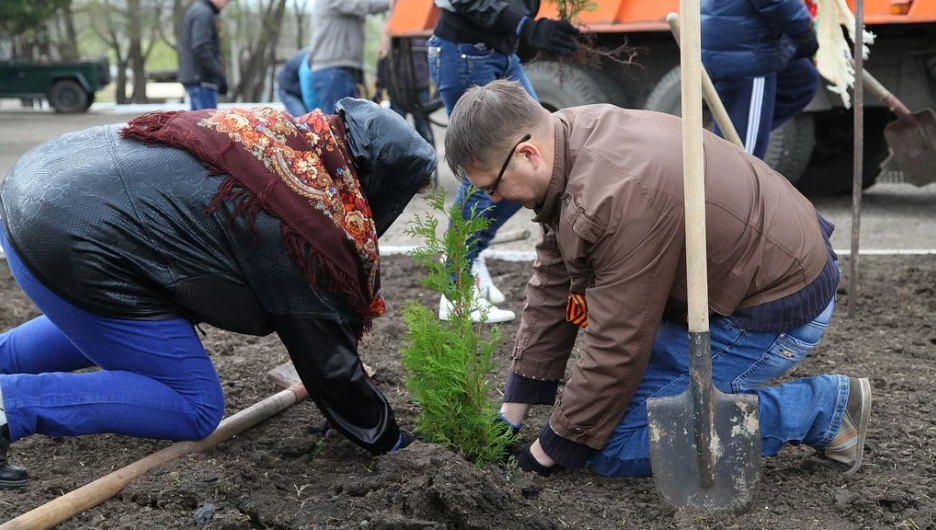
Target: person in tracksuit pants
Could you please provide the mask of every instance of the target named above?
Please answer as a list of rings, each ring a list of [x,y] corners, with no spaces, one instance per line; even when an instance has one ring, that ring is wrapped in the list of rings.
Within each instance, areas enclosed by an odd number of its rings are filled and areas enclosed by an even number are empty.
[[[811,59],[819,47],[810,14],[802,0],[701,0],[702,61],[712,80],[748,153],[763,159],[766,154],[770,132],[802,111],[813,98],[818,88],[819,75]],[[716,124],[715,133],[722,134]]]

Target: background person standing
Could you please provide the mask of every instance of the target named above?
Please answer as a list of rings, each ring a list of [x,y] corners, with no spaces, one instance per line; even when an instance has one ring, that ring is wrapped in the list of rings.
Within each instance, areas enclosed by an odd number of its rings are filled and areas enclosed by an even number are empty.
[[[536,18],[540,4],[540,0],[436,0],[436,5],[442,9],[429,44],[428,58],[431,75],[449,115],[464,92],[472,86],[483,86],[494,80],[505,79],[518,81],[532,98],[538,98],[521,65],[516,50],[521,39],[529,50],[541,50],[557,56],[572,54],[577,48],[576,37],[580,32],[567,21]],[[487,310],[486,322],[504,322],[515,319],[514,312],[493,306],[505,301],[505,297],[493,284],[480,253],[487,247],[499,228],[521,207],[513,201],[492,201],[496,193],[476,193],[468,196],[469,182],[462,178],[455,200],[462,203],[462,216],[469,218],[473,209],[492,222],[471,241],[465,264],[478,279],[479,296],[477,300],[478,307],[471,314],[473,321],[481,321],[482,309]],[[440,300],[439,319],[446,320],[452,310],[452,303],[442,296]]]
[[[218,96],[226,94],[228,87],[221,60],[220,43],[217,16],[224,7],[228,4],[229,0],[197,0],[186,12],[180,33],[177,37],[179,66],[178,79],[184,86],[189,98],[192,110],[217,108]]]
[[[334,112],[334,107],[338,100],[344,97],[359,97],[357,85],[363,83],[364,27],[366,15],[386,12],[391,9],[395,0],[319,0],[314,3],[313,14],[313,34],[310,58],[313,74],[313,83],[323,112],[329,113]]]

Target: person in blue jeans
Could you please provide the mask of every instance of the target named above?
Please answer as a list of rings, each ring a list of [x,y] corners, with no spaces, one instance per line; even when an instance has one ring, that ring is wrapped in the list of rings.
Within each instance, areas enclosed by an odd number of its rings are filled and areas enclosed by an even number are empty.
[[[364,29],[366,16],[382,13],[392,9],[394,0],[319,0],[314,3],[312,20],[313,30],[310,59],[314,73],[313,82],[323,112],[333,112],[336,102],[343,97],[359,97],[358,86],[363,84],[363,65],[365,33]]]
[[[271,108],[147,114],[123,128],[115,125],[87,129],[46,142],[23,155],[0,186],[3,224],[0,239],[14,279],[43,314],[0,335],[0,488],[22,487],[28,480],[26,471],[7,460],[10,443],[35,434],[73,436],[101,433],[174,440],[198,440],[211,434],[221,420],[225,406],[222,385],[195,327],[200,322],[232,332],[260,336],[278,334],[311,398],[335,429],[375,456],[405,447],[412,438],[399,428],[389,402],[366,374],[357,352],[360,337],[386,308],[380,293],[377,242],[437,166],[435,149],[420,138],[398,114],[367,101],[347,99],[338,103],[341,116],[311,112],[298,119]],[[97,371],[73,371],[96,366]]]
[[[305,48],[293,54],[277,72],[276,77],[278,97],[288,112],[294,116],[301,116],[319,107],[318,99],[312,87],[312,73],[308,63],[309,49]]]
[[[647,398],[680,394],[689,386],[689,332],[687,317],[690,300],[685,242],[686,222],[681,158],[682,120],[672,115],[596,104],[548,113],[517,82],[500,80],[465,91],[450,118],[445,143],[446,163],[476,187],[495,192],[494,201],[513,200],[534,211],[544,234],[537,247],[501,408],[503,428],[519,431],[531,405],[550,405],[553,412],[516,459],[520,469],[546,474],[557,468],[589,468],[602,475],[647,477],[652,473],[646,405]],[[710,132],[704,132],[707,291],[713,383],[723,392],[757,395],[762,454],[772,456],[787,444],[807,444],[817,451],[806,463],[850,474],[860,468],[871,409],[871,388],[868,379],[835,374],[811,376],[777,384],[775,380],[803,361],[818,344],[832,314],[841,272],[829,239],[835,229],[800,192],[763,162]],[[571,358],[579,334],[584,335],[580,357]]]
[[[767,151],[771,131],[801,112],[815,96],[819,85],[819,75],[811,60],[819,46],[810,14],[802,0],[703,0],[701,4],[701,29],[702,61],[748,153],[763,159]],[[716,123],[714,132],[722,134]]]
[[[179,65],[177,79],[183,85],[190,101],[191,110],[212,109],[217,108],[219,95],[226,95],[228,86],[221,59],[220,35],[217,19],[220,12],[228,4],[229,0],[197,0],[187,9],[177,36],[178,44],[177,48]]]
[[[449,115],[464,92],[472,86],[482,86],[494,80],[507,79],[519,82],[531,97],[538,98],[522,67],[520,58],[517,54],[518,45],[525,45],[528,50],[545,52],[555,56],[569,55],[576,50],[579,31],[568,22],[536,17],[540,4],[539,0],[436,0],[440,15],[429,43],[428,59],[431,77]],[[504,302],[504,296],[494,285],[480,255],[488,246],[500,227],[521,208],[518,203],[507,201],[493,202],[487,193],[468,194],[470,183],[462,178],[454,201],[461,204],[463,217],[469,218],[473,209],[492,222],[470,242],[465,264],[479,279],[478,307],[471,312],[472,321],[480,321],[486,312],[486,322],[496,323],[514,320],[515,314],[492,304]],[[446,321],[452,310],[452,305],[443,295],[440,300],[439,318]]]

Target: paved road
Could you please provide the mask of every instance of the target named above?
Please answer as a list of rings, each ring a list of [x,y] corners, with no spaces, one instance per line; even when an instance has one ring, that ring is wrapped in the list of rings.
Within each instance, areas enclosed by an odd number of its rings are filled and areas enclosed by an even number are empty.
[[[861,237],[860,250],[911,250],[936,248],[936,183],[920,189],[906,184],[879,184],[867,189],[862,198]],[[25,110],[0,110],[0,179],[4,176],[22,153],[44,140],[72,131],[96,125],[128,121],[135,115],[104,110],[77,115],[60,115],[49,112]],[[838,250],[851,248],[852,200],[850,196],[832,198],[821,198],[814,201],[820,212],[836,224],[837,229],[833,237],[833,244]],[[412,215],[428,213],[429,209],[422,198],[417,197],[399,220],[382,239],[382,245],[411,245],[419,243],[405,234],[406,222]],[[504,226],[503,233],[528,229],[533,235],[527,239],[500,244],[491,247],[503,250],[531,251],[537,231],[531,221],[532,213],[524,209]],[[441,180],[451,200],[454,196],[456,185],[454,179],[443,163]],[[436,134],[440,148],[445,129],[437,129]]]

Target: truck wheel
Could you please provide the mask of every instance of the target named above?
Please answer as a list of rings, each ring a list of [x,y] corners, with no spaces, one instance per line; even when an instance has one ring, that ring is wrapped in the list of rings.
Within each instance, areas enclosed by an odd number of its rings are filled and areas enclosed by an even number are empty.
[[[677,116],[681,116],[681,68],[677,66],[664,75],[657,83],[644,104],[644,109],[654,111],[667,113]],[[712,118],[707,106],[703,106],[703,123],[706,129],[712,130]]]
[[[609,103],[622,107],[627,107],[628,103],[623,91],[619,86],[620,82],[605,73],[589,68],[572,64],[563,64],[553,61],[534,61],[524,65],[523,68],[537,95],[542,106],[551,111],[569,107],[601,103]]]
[[[772,168],[787,178],[791,183],[796,184],[801,178],[809,163],[815,144],[815,127],[814,118],[811,113],[801,113],[772,131],[767,151],[764,160]]]
[[[90,92],[92,93],[87,93],[88,98],[86,103],[84,107],[85,112],[86,111],[92,106],[95,101],[96,97],[96,93]]]
[[[48,99],[50,104],[57,112],[64,113],[74,113],[86,111],[89,98],[87,93],[78,81],[70,79],[64,79],[56,82],[49,91]]]
[[[814,143],[813,118],[807,114],[801,114],[772,132],[765,160],[769,165],[787,178],[790,182],[795,183],[799,180],[810,159]],[[681,80],[680,67],[676,66],[660,79],[646,101],[644,109],[672,114],[677,116],[681,115]],[[703,120],[707,129],[711,130],[712,118],[709,110],[705,106]]]
[[[816,114],[816,144],[812,159],[796,186],[805,195],[814,197],[846,194],[851,192],[853,184],[853,118],[851,112],[839,109]],[[883,130],[889,119],[889,111],[885,109],[869,109],[865,108],[864,129],[863,189],[874,184],[880,172],[880,165],[888,155],[889,151]]]

